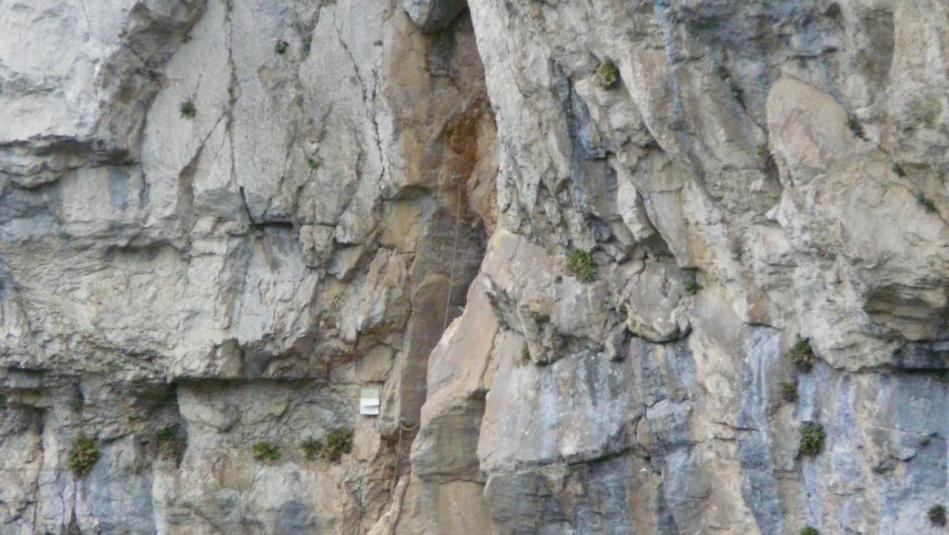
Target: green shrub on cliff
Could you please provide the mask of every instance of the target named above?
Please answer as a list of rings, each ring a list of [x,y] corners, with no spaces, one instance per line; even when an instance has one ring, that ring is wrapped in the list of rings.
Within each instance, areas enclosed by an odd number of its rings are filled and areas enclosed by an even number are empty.
[[[941,527],[945,526],[947,522],[946,515],[946,510],[944,506],[938,503],[930,508],[927,513],[927,517],[933,526]]]
[[[795,384],[790,382],[781,383],[781,390],[782,398],[787,402],[792,403],[798,400],[798,393],[797,388]]]
[[[264,441],[256,443],[252,447],[253,457],[259,461],[277,461],[280,457],[280,452],[278,447],[272,443]]]
[[[305,441],[301,444],[301,448],[308,460],[315,460],[317,457],[330,462],[338,462],[344,454],[350,453],[353,443],[353,434],[352,430],[340,428],[327,434],[325,442],[312,438]]]
[[[567,257],[567,269],[576,276],[579,281],[588,283],[595,281],[597,276],[598,267],[593,258],[592,254],[588,252],[580,250],[572,250]]]
[[[182,117],[189,118],[194,118],[196,115],[196,107],[193,100],[189,99],[181,103],[179,110]]]
[[[81,478],[88,474],[100,457],[100,451],[94,440],[81,433],[73,439],[71,448],[67,462],[67,465],[77,478]]]
[[[928,213],[935,213],[937,210],[934,202],[921,193],[917,194],[917,199],[918,203],[924,207]]]
[[[600,64],[597,70],[597,77],[599,85],[603,88],[608,90],[616,87],[619,81],[620,72],[618,68],[612,61],[606,60]]]
[[[805,372],[810,371],[816,360],[816,356],[813,351],[808,339],[799,339],[788,351],[787,355],[797,368]]]
[[[327,436],[326,445],[324,449],[324,457],[328,460],[334,462],[338,461],[343,455],[351,451],[353,439],[353,431],[344,429],[339,429],[332,432]]]
[[[179,461],[187,446],[187,441],[186,437],[181,431],[179,426],[175,425],[171,425],[161,429],[155,435],[155,440],[160,452]]]
[[[823,449],[826,436],[823,426],[819,423],[810,422],[803,425],[801,429],[800,446],[799,450],[802,455],[813,457],[821,453]]]
[[[696,275],[694,271],[688,271],[685,277],[684,284],[684,288],[685,292],[689,295],[694,295],[702,288],[700,284],[697,279]]]

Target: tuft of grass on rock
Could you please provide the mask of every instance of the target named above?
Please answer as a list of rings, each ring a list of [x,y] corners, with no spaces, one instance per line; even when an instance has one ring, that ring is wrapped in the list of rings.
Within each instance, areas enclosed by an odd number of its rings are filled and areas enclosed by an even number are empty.
[[[313,158],[307,158],[307,164],[309,168],[313,171],[316,171],[319,167],[319,163]]]
[[[192,99],[189,99],[181,103],[179,110],[182,117],[190,119],[196,117],[196,107]]]
[[[305,456],[308,460],[316,460],[320,455],[323,450],[324,446],[323,442],[313,437],[302,442],[300,447]]]
[[[270,442],[262,441],[254,444],[252,447],[252,452],[255,459],[259,461],[277,461],[280,457],[280,452],[278,447]]]
[[[609,90],[615,88],[618,84],[620,76],[618,67],[611,60],[604,60],[599,66],[597,70],[597,80],[601,88]]]
[[[275,46],[275,53],[279,55],[284,55],[289,49],[289,43],[284,40],[278,40]]]
[[[337,462],[344,454],[348,454],[351,451],[353,442],[353,431],[346,429],[337,429],[327,435],[325,444],[322,455],[324,459],[333,462]]]
[[[796,384],[791,382],[785,382],[781,384],[781,394],[783,400],[789,403],[795,403],[798,399],[798,392]]]
[[[927,212],[932,213],[936,213],[936,208],[935,204],[932,200],[928,198],[922,193],[918,193],[916,198],[919,204],[923,206]]]
[[[178,425],[170,425],[156,432],[155,437],[155,441],[161,453],[179,461],[187,447],[187,439]]]
[[[854,114],[849,114],[847,120],[847,125],[854,135],[859,138],[865,140],[865,133],[858,119]]]
[[[311,438],[303,442],[300,447],[307,459],[311,460],[322,459],[329,462],[338,462],[344,454],[350,453],[353,445],[353,434],[352,430],[341,428],[333,431],[326,435],[325,442],[314,438]]]
[[[729,90],[733,98],[738,102],[740,106],[744,107],[745,103],[744,92],[740,85],[734,80],[730,78],[729,83]]]
[[[806,372],[811,370],[816,361],[816,357],[810,344],[808,339],[800,339],[788,350],[787,355],[795,366],[802,371]]]
[[[936,504],[929,508],[927,512],[927,517],[931,525],[938,527],[943,527],[947,525],[946,508],[940,504]]]
[[[595,281],[597,277],[598,267],[591,253],[576,249],[569,252],[567,256],[567,268],[572,273],[582,282],[589,283]]]
[[[772,159],[771,153],[767,143],[760,143],[756,148],[756,158],[760,164],[765,165]]]
[[[822,425],[820,423],[810,422],[803,425],[801,429],[800,443],[799,450],[802,455],[813,457],[818,455],[823,451],[826,435]]]
[[[820,533],[816,528],[809,526],[802,528],[799,533],[799,535],[820,535]]]
[[[702,287],[697,280],[695,272],[691,271],[688,271],[685,278],[684,283],[684,288],[685,292],[689,295],[695,295]]]
[[[740,106],[745,107],[745,97],[743,89],[733,77],[726,66],[720,63],[714,67],[714,74],[727,85],[729,92],[734,99],[738,102]]]
[[[686,21],[686,26],[689,31],[693,33],[702,33],[711,31],[717,29],[719,26],[719,20],[706,17],[708,18],[693,18]]]
[[[101,455],[99,448],[93,439],[81,433],[73,439],[67,462],[69,468],[77,478],[81,478],[88,474],[99,459]]]

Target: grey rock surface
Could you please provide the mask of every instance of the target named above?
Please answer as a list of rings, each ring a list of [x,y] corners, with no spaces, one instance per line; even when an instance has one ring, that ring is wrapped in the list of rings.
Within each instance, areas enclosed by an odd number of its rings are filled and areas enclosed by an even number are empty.
[[[826,534],[938,534],[929,508],[949,502],[949,4],[939,0],[595,0],[335,0],[0,0],[0,534],[132,534],[796,534],[809,525]],[[360,391],[378,387],[382,406],[377,418],[358,414]],[[801,436],[818,425],[824,436],[818,452],[801,448]]]

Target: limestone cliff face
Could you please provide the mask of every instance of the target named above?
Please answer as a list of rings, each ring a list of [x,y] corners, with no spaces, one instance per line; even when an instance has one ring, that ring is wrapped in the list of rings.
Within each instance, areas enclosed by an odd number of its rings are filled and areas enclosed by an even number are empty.
[[[0,534],[36,533],[793,534],[810,525],[829,535],[941,533],[933,506],[948,505],[949,365],[949,5],[941,0],[470,0],[0,0]],[[359,416],[358,393],[369,386],[382,391],[379,417]]]

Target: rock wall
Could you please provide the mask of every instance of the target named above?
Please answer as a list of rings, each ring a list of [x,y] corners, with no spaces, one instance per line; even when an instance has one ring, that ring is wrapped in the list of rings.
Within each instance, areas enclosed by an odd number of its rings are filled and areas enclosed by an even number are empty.
[[[809,525],[826,534],[941,533],[931,508],[949,504],[949,224],[949,5],[940,0],[471,0],[1,0],[0,10],[0,267],[0,533],[175,533],[796,534]],[[382,390],[379,417],[358,415],[358,393],[368,386]]]

